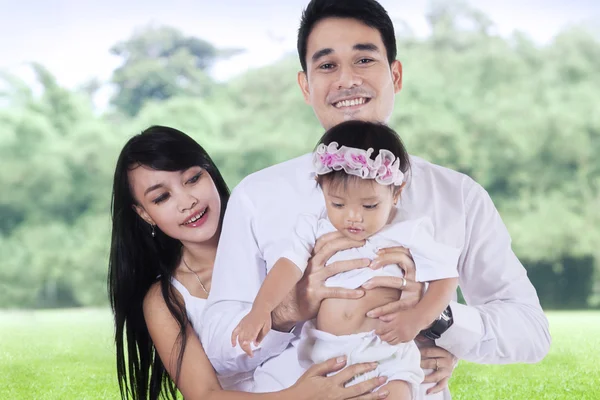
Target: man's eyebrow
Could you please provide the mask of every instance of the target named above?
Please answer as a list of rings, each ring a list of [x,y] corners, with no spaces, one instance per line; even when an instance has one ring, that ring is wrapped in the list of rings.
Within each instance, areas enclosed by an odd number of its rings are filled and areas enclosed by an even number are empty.
[[[320,58],[328,55],[334,52],[335,51],[331,48],[324,48],[314,53],[312,57],[311,58],[313,62],[315,62]]]
[[[353,50],[358,51],[380,52],[379,48],[375,44],[371,43],[358,43],[353,46]],[[329,55],[335,52],[332,48],[325,48],[315,52],[311,58],[313,62],[317,62],[320,58]]]
[[[378,47],[375,44],[371,43],[358,43],[353,46],[354,51],[355,50],[360,51],[365,51],[378,52],[380,51]]]

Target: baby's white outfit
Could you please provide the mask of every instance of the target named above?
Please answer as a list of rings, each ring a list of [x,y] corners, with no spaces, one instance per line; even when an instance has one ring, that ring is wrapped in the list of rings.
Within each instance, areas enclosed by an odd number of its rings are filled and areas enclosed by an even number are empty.
[[[333,357],[344,355],[348,357],[347,366],[363,362],[379,362],[377,370],[356,377],[347,384],[352,385],[377,376],[387,376],[388,380],[404,380],[412,386],[413,399],[418,397],[419,387],[424,377],[420,364],[420,353],[414,341],[395,345],[391,345],[381,340],[374,331],[338,336],[315,329],[314,322],[310,321],[303,326],[298,347],[299,363],[305,368]],[[365,258],[374,259],[379,249],[398,246],[402,246],[410,250],[416,269],[416,280],[421,282],[458,277],[457,265],[461,250],[434,241],[432,221],[427,217],[403,221],[399,212],[391,222],[378,232],[367,239],[364,246],[338,252],[327,261],[326,265],[339,261],[351,260]],[[317,238],[325,234],[336,230],[324,213],[318,215],[300,214],[292,242],[282,256],[293,262],[304,272]],[[337,274],[326,281],[325,286],[356,289],[372,278],[378,276],[403,277],[403,272],[396,264],[385,266],[379,269],[362,268]]]

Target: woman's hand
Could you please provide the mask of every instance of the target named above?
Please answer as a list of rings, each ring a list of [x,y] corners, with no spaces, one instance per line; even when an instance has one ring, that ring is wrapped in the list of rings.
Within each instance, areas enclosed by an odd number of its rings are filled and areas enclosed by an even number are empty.
[[[287,398],[295,400],[344,400],[348,399],[361,400],[385,399],[389,393],[384,387],[375,392],[371,392],[376,388],[384,384],[388,378],[384,377],[378,377],[348,387],[344,387],[345,383],[351,380],[357,375],[374,370],[377,366],[377,363],[369,363],[355,364],[332,376],[326,377],[329,373],[341,370],[346,364],[346,357],[340,357],[337,359],[334,358],[318,364],[314,365],[306,371],[290,389]]]

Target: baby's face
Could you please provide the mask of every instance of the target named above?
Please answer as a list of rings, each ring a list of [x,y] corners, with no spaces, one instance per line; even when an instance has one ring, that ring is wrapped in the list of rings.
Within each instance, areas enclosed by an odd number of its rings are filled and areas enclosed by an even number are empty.
[[[383,228],[393,216],[392,212],[399,192],[395,197],[391,186],[382,185],[373,180],[367,179],[350,179],[347,184],[325,181],[322,187],[326,203],[328,217],[336,229],[348,237],[355,240],[363,240],[373,235]]]

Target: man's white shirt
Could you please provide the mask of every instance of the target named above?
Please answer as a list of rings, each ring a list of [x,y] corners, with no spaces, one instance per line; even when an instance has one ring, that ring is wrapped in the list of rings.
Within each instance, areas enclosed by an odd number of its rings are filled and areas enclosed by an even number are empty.
[[[400,211],[409,218],[429,217],[433,221],[436,241],[462,249],[458,267],[460,288],[468,305],[451,302],[454,324],[435,343],[461,359],[481,363],[537,362],[547,354],[551,341],[546,318],[540,306],[536,292],[527,276],[526,271],[511,249],[511,239],[490,197],[482,187],[466,175],[436,165],[411,155],[411,172],[398,204]],[[282,252],[287,237],[291,237],[299,212],[318,213],[324,208],[324,199],[310,175],[312,155],[308,154],[247,176],[234,190],[228,203],[214,268],[210,295],[205,313],[201,337],[206,353],[218,374],[228,376],[254,369],[264,363],[260,369],[262,376],[272,376],[272,385],[259,378],[254,391],[271,391],[291,386],[302,372],[291,365],[297,362],[293,345],[297,335],[271,330],[250,359],[240,348],[231,346],[231,331],[248,312],[266,274],[267,265],[272,266]]]

